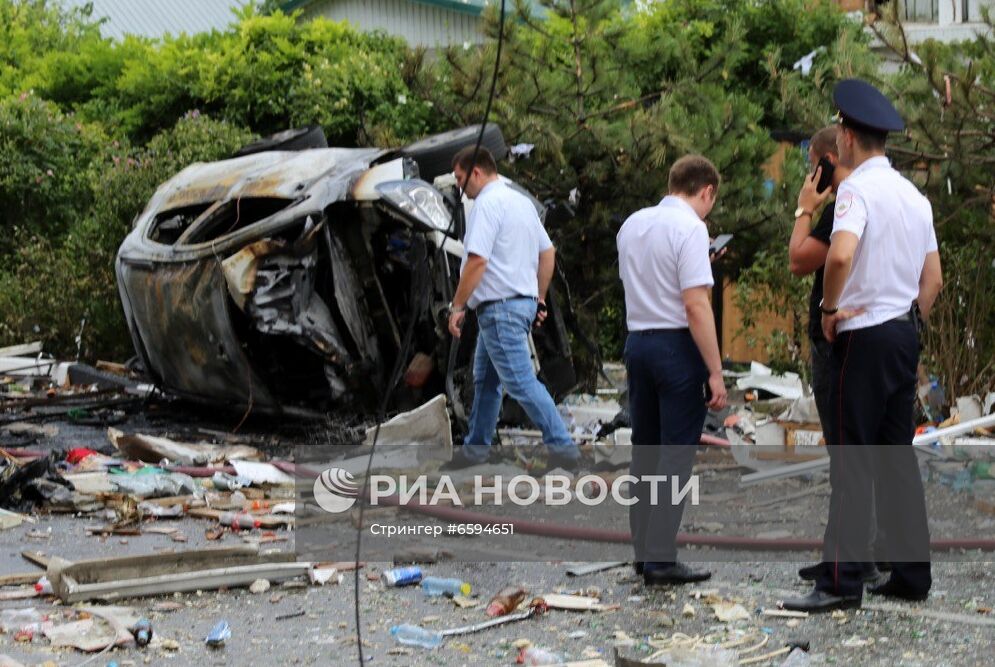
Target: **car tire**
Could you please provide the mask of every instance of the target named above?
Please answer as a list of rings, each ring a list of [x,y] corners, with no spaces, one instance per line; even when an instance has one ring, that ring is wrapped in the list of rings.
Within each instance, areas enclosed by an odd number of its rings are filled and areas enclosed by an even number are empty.
[[[451,172],[452,157],[463,148],[476,145],[481,126],[478,124],[427,137],[403,148],[399,152],[400,156],[412,158],[417,162],[421,179],[431,182],[438,176]],[[508,148],[500,128],[497,124],[489,123],[485,127],[481,141],[481,147],[487,148],[498,161],[507,156]]]
[[[232,156],[237,157],[269,151],[297,151],[318,148],[328,148],[328,142],[320,125],[312,125],[302,128],[296,128],[283,131],[257,140],[245,145]]]

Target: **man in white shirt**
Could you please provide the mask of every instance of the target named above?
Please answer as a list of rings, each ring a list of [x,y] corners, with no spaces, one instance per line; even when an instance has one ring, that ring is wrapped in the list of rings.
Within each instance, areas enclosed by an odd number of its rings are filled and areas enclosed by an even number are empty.
[[[486,148],[479,148],[475,160],[473,146],[461,150],[452,160],[457,182],[468,197],[475,200],[467,222],[460,280],[450,308],[449,331],[459,339],[467,308],[475,310],[479,329],[473,367],[474,393],[468,433],[460,450],[445,468],[452,470],[487,462],[501,407],[502,387],[521,405],[530,419],[541,431],[549,453],[548,467],[576,471],[580,453],[568,431],[548,391],[536,376],[531,359],[529,336],[533,323],[541,324],[546,314],[545,298],[555,269],[555,250],[530,199],[501,182],[493,156]]]
[[[655,504],[651,502],[651,484],[642,480],[634,485],[637,502],[630,506],[630,522],[637,569],[648,585],[689,583],[710,578],[709,572],[694,571],[677,561],[676,537],[683,512],[683,501],[673,505],[670,485],[682,488],[688,482],[708,407],[720,410],[727,401],[715,324],[708,293],[713,283],[705,218],[715,204],[720,174],[706,158],[693,155],[678,159],[669,172],[669,194],[657,206],[637,211],[626,220],[617,235],[620,276],[624,285],[628,334],[625,350],[633,449],[630,471],[634,477],[661,475],[667,480],[658,486]],[[706,406],[706,386],[712,395]]]
[[[837,525],[826,529],[822,559],[827,563],[809,596],[785,600],[784,608],[814,612],[861,606],[863,564],[871,559],[868,543],[872,497],[876,494],[878,522],[884,534],[874,546],[893,567],[889,581],[870,588],[870,592],[908,600],[925,600],[931,585],[929,538],[924,494],[916,456],[911,446],[920,343],[917,322],[919,312],[927,318],[942,285],[942,274],[930,204],[909,181],[892,168],[884,152],[888,132],[904,130],[904,122],[886,97],[871,85],[859,80],[844,80],[837,85],[833,98],[842,118],[837,143],[840,163],[853,171],[838,189],[831,243],[826,262],[822,308],[822,332],[832,344],[829,446],[835,448],[830,467],[832,515]]]

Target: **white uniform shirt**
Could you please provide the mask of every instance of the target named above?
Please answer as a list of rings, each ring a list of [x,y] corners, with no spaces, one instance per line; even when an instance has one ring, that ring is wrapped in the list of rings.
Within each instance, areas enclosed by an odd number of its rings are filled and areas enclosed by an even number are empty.
[[[619,271],[624,287],[628,331],[688,328],[682,291],[694,287],[714,285],[708,250],[709,242],[706,226],[687,202],[677,196],[667,196],[657,206],[636,211],[623,224],[616,238],[619,257]]]
[[[931,205],[913,184],[893,169],[885,156],[878,156],[865,161],[844,180],[837,194],[833,232],[849,231],[859,238],[848,277],[838,304],[843,309],[865,308],[865,313],[839,323],[838,331],[846,331],[874,326],[888,321],[908,312],[919,293],[919,281],[926,255],[937,249]]]
[[[520,296],[538,297],[538,254],[552,247],[552,242],[542,225],[534,206],[528,198],[500,181],[493,181],[485,186],[478,195],[468,217],[461,271],[465,268],[467,256],[471,253],[482,257],[488,261],[483,277],[467,301],[468,308],[475,308],[483,302]]]

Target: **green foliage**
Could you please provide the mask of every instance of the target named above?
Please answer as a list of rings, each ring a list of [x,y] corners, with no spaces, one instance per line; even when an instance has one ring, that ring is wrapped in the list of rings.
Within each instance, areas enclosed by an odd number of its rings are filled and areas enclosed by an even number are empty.
[[[57,238],[89,205],[93,197],[88,180],[91,167],[109,142],[99,127],[81,122],[60,112],[56,106],[32,94],[25,93],[0,99],[0,259],[9,253],[21,232]]]
[[[230,124],[191,113],[168,130],[157,135],[142,149],[131,151],[121,145],[108,154],[105,161],[89,173],[92,205],[80,208],[77,221],[71,225],[67,234],[61,237],[21,236],[17,252],[0,272],[0,343],[39,339],[46,341],[46,350],[57,354],[75,355],[75,338],[82,327],[82,350],[84,357],[124,359],[133,355],[117,292],[113,261],[118,247],[130,228],[133,218],[144,208],[157,186],[193,161],[213,161],[227,156],[252,138],[251,133]]]
[[[776,149],[767,129],[774,105],[762,54],[779,63],[779,44],[793,57],[803,55],[845,28],[845,20],[831,2],[748,3],[725,1],[655,3],[646,13],[624,13],[616,2],[546,0],[544,18],[538,20],[525,2],[515,2],[516,15],[507,18],[504,53],[493,116],[502,125],[510,143],[525,142],[537,146],[531,160],[513,165],[515,174],[542,198],[567,199],[572,190],[580,194],[573,219],[556,218],[548,225],[559,247],[559,258],[582,307],[580,316],[589,328],[596,325],[606,356],[618,356],[624,329],[614,238],[623,219],[635,210],[655,204],[666,191],[668,168],[678,157],[691,152],[704,154],[714,162],[724,177],[718,204],[711,216],[711,232],[734,232],[737,236],[733,251],[715,271],[732,275],[766,245],[795,198],[791,187],[769,184],[761,167]],[[492,44],[478,50],[450,49],[437,61],[421,64],[416,89],[454,124],[480,121],[496,47]],[[497,32],[496,11],[492,7],[487,24],[492,38]]]
[[[100,39],[97,25],[90,20],[88,9],[66,9],[60,3],[49,0],[1,0],[0,5],[0,98],[24,90],[22,84],[25,76],[36,69],[46,54],[56,52],[72,52],[82,44]]]
[[[927,331],[924,360],[931,372],[939,378],[944,387],[946,396],[951,400],[959,396],[977,394],[983,397],[990,391],[995,391],[995,292],[991,289],[995,282],[995,256],[991,246],[974,241],[963,244],[945,243],[940,247],[945,277],[945,286],[930,316]]]
[[[430,108],[412,97],[403,76],[407,48],[401,40],[376,33],[361,33],[346,24],[323,19],[301,22],[279,11],[263,16],[251,4],[242,9],[229,31],[164,37],[161,41],[129,37],[120,43],[97,38],[84,40],[74,50],[52,50],[25,71],[22,86],[33,86],[44,96],[89,118],[107,123],[134,139],[141,140],[170,125],[182,114],[194,108],[263,134],[312,123],[322,125],[331,143],[344,146],[368,144],[380,138],[405,139],[424,133],[430,126]]]

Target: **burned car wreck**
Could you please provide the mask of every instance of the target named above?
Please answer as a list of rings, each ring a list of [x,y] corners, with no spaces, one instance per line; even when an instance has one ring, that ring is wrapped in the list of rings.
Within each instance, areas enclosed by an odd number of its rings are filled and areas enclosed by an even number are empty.
[[[393,397],[387,409],[407,409],[438,393],[446,393],[458,418],[465,414],[472,396],[470,369],[477,328],[471,320],[460,342],[446,332],[446,308],[458,282],[464,209],[446,158],[475,139],[479,126],[436,136],[400,150],[325,148],[270,150],[267,144],[226,161],[193,164],[160,186],[120,247],[116,261],[118,285],[130,333],[140,361],[149,376],[167,393],[204,403],[272,414],[320,416],[329,413],[371,413],[388,394]],[[572,389],[576,381],[564,318],[552,297],[548,322],[534,333],[537,372],[557,398]],[[488,141],[504,143],[496,126],[487,126]],[[542,216],[544,207],[530,195]]]

